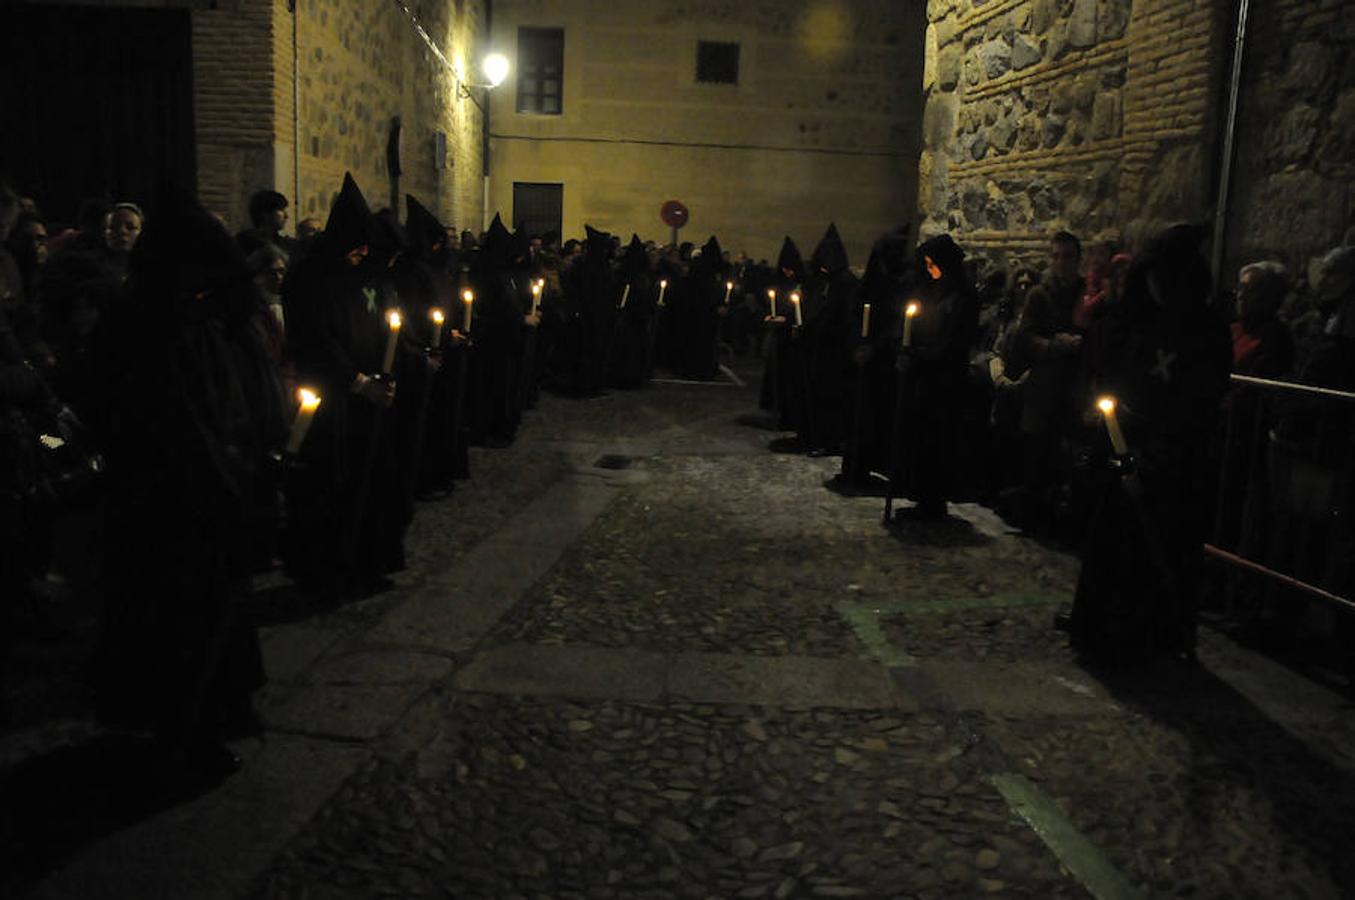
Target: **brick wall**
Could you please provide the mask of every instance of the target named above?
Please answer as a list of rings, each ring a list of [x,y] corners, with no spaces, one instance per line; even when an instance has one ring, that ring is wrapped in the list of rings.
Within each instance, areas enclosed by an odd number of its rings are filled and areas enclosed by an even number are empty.
[[[299,15],[302,172],[299,214],[324,216],[346,170],[351,170],[375,210],[397,199],[403,216],[403,194],[412,192],[449,224],[478,228],[482,203],[481,113],[472,103],[458,96],[450,66],[466,66],[478,54],[484,27],[484,9],[481,1],[410,0],[406,3],[447,62],[429,48],[405,13],[392,0],[301,0]],[[386,149],[393,119],[397,115],[403,123],[401,173],[397,185],[389,176]],[[447,167],[435,167],[434,132],[447,135]],[[290,118],[279,117],[279,142],[290,144]]]
[[[930,0],[924,90],[926,94],[919,203],[928,232],[950,231],[971,250],[998,260],[1024,261],[1043,257],[1049,233],[1063,227],[1085,236],[1119,234],[1131,242],[1161,226],[1184,218],[1205,219],[1213,192],[1212,150],[1217,129],[1213,114],[1220,91],[1222,22],[1213,0]]]
[[[261,186],[273,186],[275,165],[274,130],[275,103],[273,93],[276,76],[273,50],[275,26],[274,0],[235,0],[215,8],[194,10],[192,17],[194,100],[199,196],[206,207],[224,215],[233,228],[247,227],[246,201],[249,193]]]
[[[479,226],[482,204],[481,117],[474,105],[458,97],[449,65],[466,65],[480,53],[485,27],[483,0],[406,0],[409,8],[446,61],[430,49],[409,18],[393,0],[298,0],[296,21],[299,52],[300,197],[294,197],[294,157],[292,17],[286,0],[226,0],[209,9],[196,9],[193,16],[199,191],[206,205],[225,214],[233,227],[245,227],[248,194],[269,186],[292,198],[293,221],[312,214],[324,218],[346,170],[353,172],[374,210],[397,200],[403,217],[403,194],[412,192],[450,224]],[[387,145],[392,119],[398,115],[403,123],[401,175],[395,183],[387,171]],[[440,131],[447,135],[447,166],[435,166],[433,134]]]

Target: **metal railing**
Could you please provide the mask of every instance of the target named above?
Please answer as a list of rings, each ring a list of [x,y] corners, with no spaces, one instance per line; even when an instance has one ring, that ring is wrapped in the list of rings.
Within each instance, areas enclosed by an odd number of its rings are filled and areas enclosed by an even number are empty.
[[[1227,404],[1213,537],[1204,547],[1205,556],[1282,591],[1313,599],[1347,612],[1355,612],[1355,601],[1349,595],[1352,586],[1351,569],[1355,567],[1355,393],[1297,383],[1234,374]],[[1242,582],[1235,578],[1229,585],[1230,605],[1235,605]]]

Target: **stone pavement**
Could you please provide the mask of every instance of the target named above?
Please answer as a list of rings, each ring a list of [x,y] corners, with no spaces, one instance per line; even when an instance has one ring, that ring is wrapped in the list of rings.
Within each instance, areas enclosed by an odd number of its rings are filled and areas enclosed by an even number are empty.
[[[754,411],[755,386],[671,384],[584,401],[544,397],[512,449],[475,454],[475,477],[447,501],[421,506],[410,540],[411,569],[393,592],[325,614],[303,607],[279,589],[259,593],[271,684],[260,701],[269,732],[241,746],[247,767],[218,790],[72,840],[26,893],[35,897],[245,897],[260,898],[477,897],[1337,897],[1355,892],[1355,870],[1343,845],[1355,822],[1355,726],[1343,699],[1207,631],[1199,669],[1167,668],[1112,679],[1079,667],[1049,622],[1076,580],[1076,561],[1010,531],[984,508],[964,506],[943,526],[883,529],[878,499],[841,497],[822,488],[836,462],[770,454]],[[69,720],[35,736],[41,749],[95,739]]]

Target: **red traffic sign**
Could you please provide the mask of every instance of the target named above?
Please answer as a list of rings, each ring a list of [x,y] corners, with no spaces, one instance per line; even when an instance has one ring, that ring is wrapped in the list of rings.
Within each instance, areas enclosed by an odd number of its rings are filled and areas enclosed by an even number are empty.
[[[675,229],[680,229],[689,221],[689,210],[681,201],[671,200],[664,203],[661,207],[660,216],[664,224]]]

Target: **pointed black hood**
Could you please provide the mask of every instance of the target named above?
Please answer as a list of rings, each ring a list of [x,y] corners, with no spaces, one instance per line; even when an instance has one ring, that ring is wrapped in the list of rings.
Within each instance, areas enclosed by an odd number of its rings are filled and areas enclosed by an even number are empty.
[[[589,225],[585,225],[586,238],[585,243],[585,249],[586,257],[591,260],[606,260],[611,249],[611,235],[603,231],[596,229]]]
[[[795,243],[790,237],[785,236],[777,264],[778,270],[791,270],[797,280],[803,278],[804,270],[804,265],[802,257]]]
[[[863,288],[868,298],[875,297],[883,299],[896,287],[902,284],[909,272],[911,255],[909,243],[910,227],[905,225],[881,236],[874,245],[863,278]]]
[[[331,209],[321,240],[326,248],[333,253],[340,256],[358,247],[371,245],[373,237],[372,215],[366,200],[350,173],[345,173],[342,187]]]
[[[811,268],[816,272],[822,269],[832,275],[848,268],[848,260],[846,251],[835,224],[831,223],[811,256]]]
[[[434,248],[439,244],[446,245],[446,228],[433,213],[421,204],[414,196],[406,194],[406,231],[412,252],[419,257],[425,259],[429,258],[436,252]]]
[[[506,265],[512,252],[513,236],[507,229],[498,213],[496,213],[485,235],[481,250],[482,257],[486,263],[492,266],[499,267]]]
[[[630,278],[644,273],[648,270],[649,264],[645,247],[636,234],[633,233],[629,244],[623,254],[621,267],[624,274]]]

